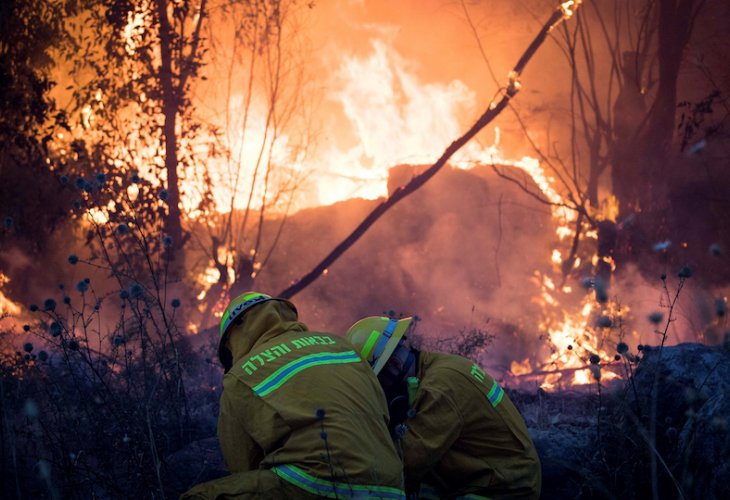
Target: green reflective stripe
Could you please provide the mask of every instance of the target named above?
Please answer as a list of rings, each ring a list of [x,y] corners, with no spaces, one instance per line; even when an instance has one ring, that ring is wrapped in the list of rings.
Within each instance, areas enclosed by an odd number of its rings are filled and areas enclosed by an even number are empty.
[[[408,404],[412,407],[416,397],[419,386],[420,380],[416,377],[408,377],[407,382]]]
[[[222,316],[220,329],[219,336],[222,336],[225,330],[226,325],[227,327],[227,322],[230,315],[230,310],[225,310],[223,316]]]
[[[501,401],[504,395],[504,391],[500,386],[499,391],[499,393],[497,397],[493,403],[493,406],[496,407]]]
[[[380,335],[380,332],[376,330],[373,330],[367,340],[362,349],[361,354],[362,358],[367,361],[367,360],[371,353]]]
[[[280,387],[295,375],[304,370],[316,366],[330,364],[339,364],[360,362],[361,360],[356,351],[348,351],[335,353],[327,352],[310,354],[288,363],[277,370],[253,388],[254,392],[261,397],[266,396]]]
[[[504,391],[503,390],[496,381],[493,381],[493,385],[487,395],[488,400],[489,400],[493,407],[496,407],[501,401],[504,395]]]
[[[456,497],[456,499],[454,500],[491,500],[490,497],[483,496],[474,494],[469,494],[465,495]]]
[[[355,485],[347,483],[333,482],[315,477],[292,465],[280,465],[272,468],[273,472],[283,479],[300,488],[313,494],[329,498],[346,498],[351,497],[375,499],[395,499],[404,500],[405,496],[404,492],[397,488],[384,486],[366,485]]]

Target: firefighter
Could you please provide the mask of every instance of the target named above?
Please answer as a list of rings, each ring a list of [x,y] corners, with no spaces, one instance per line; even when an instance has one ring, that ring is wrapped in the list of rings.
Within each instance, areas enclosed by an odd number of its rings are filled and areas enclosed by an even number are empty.
[[[234,299],[225,310],[220,325],[219,358],[225,371],[218,424],[218,436],[223,456],[232,475],[198,485],[182,495],[181,499],[338,498],[404,498],[401,461],[388,432],[388,409],[383,393],[371,369],[344,338],[330,334],[309,331],[299,320],[295,306],[286,300],[255,292],[249,292]]]
[[[383,388],[389,405],[392,435],[401,449],[407,492],[417,498],[444,498],[537,499],[540,493],[541,473],[539,458],[522,417],[498,383],[480,367],[464,357],[418,350],[407,345],[405,335],[414,323],[412,317],[398,320],[384,317],[368,317],[356,322],[345,335],[371,365]]]

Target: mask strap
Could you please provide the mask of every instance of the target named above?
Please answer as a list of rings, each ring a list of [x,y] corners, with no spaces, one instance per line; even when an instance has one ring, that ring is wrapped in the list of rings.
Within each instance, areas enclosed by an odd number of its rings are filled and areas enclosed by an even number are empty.
[[[373,360],[379,359],[387,344],[393,334],[398,321],[391,318],[375,348]]]

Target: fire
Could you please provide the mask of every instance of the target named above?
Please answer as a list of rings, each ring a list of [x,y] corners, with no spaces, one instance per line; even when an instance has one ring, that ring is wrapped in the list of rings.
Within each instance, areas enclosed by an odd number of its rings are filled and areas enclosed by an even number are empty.
[[[510,368],[511,374],[516,375],[523,375],[531,373],[533,370],[529,358],[525,358],[522,362],[512,361]]]
[[[559,7],[563,14],[563,19],[566,20],[572,17],[582,2],[582,0],[569,0],[562,3]]]
[[[613,272],[616,268],[616,264],[614,260],[611,256],[606,256],[600,257],[596,254],[595,253],[592,257],[591,262],[594,267],[596,266],[602,261],[608,264]]]
[[[541,389],[552,390],[561,385],[583,385],[596,383],[598,375],[602,381],[618,377],[613,371],[600,369],[601,366],[612,362],[613,356],[606,348],[606,339],[601,336],[599,326],[594,326],[598,315],[608,315],[618,319],[628,313],[628,308],[609,303],[602,308],[598,307],[592,295],[588,294],[583,298],[576,312],[571,313],[572,308],[562,305],[559,294],[572,291],[558,290],[550,277],[536,273],[536,280],[541,288],[541,294],[534,300],[542,307],[543,317],[538,326],[540,331],[546,335],[552,347],[552,351],[549,357],[540,363],[545,369]],[[591,365],[590,355],[597,355],[600,361],[598,365]]]
[[[2,291],[3,288],[10,280],[6,275],[0,272],[0,319],[8,316],[12,316],[20,314],[21,310],[20,306],[19,306],[8,298]]]
[[[134,55],[138,47],[143,43],[144,43],[142,39],[145,33],[146,20],[144,12],[148,11],[149,5],[147,2],[143,2],[142,9],[136,12],[128,12],[127,23],[123,30],[123,34],[125,41],[125,50],[129,56]]]
[[[327,205],[354,197],[374,199],[387,195],[388,169],[394,165],[432,163],[452,140],[460,135],[468,124],[462,118],[479,107],[475,92],[457,79],[447,83],[425,81],[417,75],[417,64],[404,58],[382,36],[370,39],[371,52],[361,57],[342,54],[335,77],[329,83],[329,99],[339,106],[347,126],[334,131],[335,141],[329,146],[306,156],[297,145],[299,140],[286,130],[272,132],[267,115],[270,110],[262,95],[254,93],[253,104],[244,127],[242,110],[248,96],[235,88],[224,112],[208,118],[217,128],[226,130],[228,152],[220,157],[210,153],[210,144],[221,143],[214,137],[205,138],[198,144],[180,145],[195,151],[200,158],[207,157],[205,166],[211,174],[211,189],[218,211],[246,208],[251,191],[254,208],[259,208],[264,191],[275,192],[293,179],[307,177],[307,183],[299,189],[291,205],[285,204],[292,212],[311,206]],[[499,148],[499,129],[495,129],[495,143],[484,147],[472,142],[455,155],[451,163],[459,168],[469,168],[476,164],[494,164],[515,166],[527,172],[550,202],[557,203],[562,199],[554,187],[555,180],[547,175],[537,159],[527,156],[517,159],[503,157]],[[128,136],[131,143],[118,157],[131,156],[140,174],[154,183],[165,182],[143,165],[160,165],[163,161],[154,145],[146,145],[136,130],[129,130]],[[123,31],[126,51],[132,56],[145,34],[147,2],[129,15]],[[202,197],[200,178],[192,167],[182,174],[183,208],[192,216]],[[562,239],[570,235],[569,225],[576,215],[564,207],[553,207],[554,215],[562,221],[556,230]],[[288,170],[288,174],[275,179],[267,187],[261,173],[270,164],[273,172]],[[565,18],[571,17],[581,0],[570,0],[559,6]],[[508,77],[509,86],[521,87],[520,76],[511,72]],[[88,105],[82,113],[84,123],[91,123],[95,116]],[[96,97],[97,105],[103,105],[101,91]],[[282,210],[282,206],[269,208],[270,213]]]
[[[340,54],[334,78],[319,83],[328,91],[327,97],[341,115],[331,122],[331,139],[309,154],[303,154],[295,131],[284,129],[272,133],[266,100],[256,94],[245,124],[241,111],[248,96],[239,90],[225,105],[224,112],[207,118],[217,127],[225,130],[227,145],[224,154],[215,154],[212,145],[219,144],[218,136],[205,137],[196,144],[181,142],[181,146],[203,158],[210,177],[212,194],[219,212],[245,208],[251,196],[254,209],[260,208],[264,193],[284,189],[291,180],[307,178],[290,207],[292,212],[311,206],[325,205],[355,197],[374,199],[387,196],[388,169],[398,164],[430,164],[440,156],[446,147],[470,125],[464,118],[480,106],[473,90],[459,80],[444,82],[427,81],[419,75],[416,64],[400,55],[384,37],[373,37],[366,55]],[[595,329],[588,326],[599,311],[588,295],[576,309],[565,305],[572,289],[549,276],[535,272],[536,293],[532,300],[542,307],[543,316],[538,328],[549,340],[553,352],[545,359],[514,360],[510,369],[514,375],[525,375],[537,369],[556,371],[545,375],[543,387],[549,389],[564,381],[564,374],[571,373],[570,384],[587,384],[596,380],[588,367],[587,353],[599,355],[602,364],[611,359]],[[471,141],[451,159],[452,166],[466,169],[485,164],[508,166],[526,172],[549,203],[555,226],[556,245],[546,253],[545,259],[559,271],[567,253],[564,245],[574,237],[577,213],[566,207],[556,181],[535,158],[525,155],[520,158],[506,158],[500,147],[500,129],[495,127],[493,144],[485,145]],[[128,130],[129,144],[119,146],[127,156],[134,155],[134,166],[153,183],[164,183],[166,179],[155,177],[157,171],[141,167],[163,165],[157,144],[146,144],[139,130]],[[183,207],[192,217],[202,197],[200,178],[192,167],[182,174]],[[130,13],[124,32],[127,53],[134,54],[144,34],[146,20],[142,14]],[[211,265],[198,279],[202,291],[197,299],[203,301],[208,289],[220,280],[220,271]],[[89,128],[94,121],[94,106],[103,106],[104,95],[99,90],[94,101],[82,109],[82,127]],[[559,5],[564,20],[572,17],[582,1],[570,0]],[[615,220],[618,208],[614,200],[608,200],[600,218]],[[523,85],[517,73],[506,75],[509,87],[518,89]],[[88,214],[98,223],[106,221],[104,209]],[[282,175],[269,180],[262,173],[269,167]],[[595,239],[597,234],[588,232],[582,237]],[[260,263],[254,263],[254,276],[259,269]],[[220,261],[231,262],[232,253]],[[130,199],[136,198],[137,192],[129,191]],[[602,377],[611,378],[611,372],[601,373]],[[575,259],[572,265],[578,267],[581,260]],[[0,308],[5,296],[0,295]]]
[[[330,148],[312,162],[312,167],[323,174],[318,181],[318,196],[320,204],[327,204],[353,197],[372,199],[387,195],[388,168],[400,164],[428,164],[436,160],[450,141],[462,133],[465,124],[457,118],[464,115],[469,108],[476,106],[475,94],[460,81],[445,83],[424,82],[415,74],[413,61],[404,60],[385,40],[371,40],[371,51],[366,57],[344,57],[335,81],[336,85],[331,98],[339,103],[349,126],[349,139],[343,137],[344,147]],[[471,145],[467,154],[461,157],[462,161],[478,160],[479,149]]]
[[[451,141],[461,133],[467,124],[458,118],[468,109],[477,107],[474,92],[457,80],[447,84],[422,81],[411,69],[414,65],[381,40],[373,40],[369,54],[363,57],[344,57],[331,98],[340,105],[349,127],[350,142],[343,140],[311,157],[296,167],[309,172],[316,178],[316,197],[309,203],[328,204],[354,197],[372,199],[387,196],[388,168],[399,164],[428,164],[436,160]],[[590,296],[586,297],[575,313],[565,302],[572,289],[543,274],[536,273],[537,293],[533,300],[541,306],[544,314],[538,328],[550,342],[552,354],[545,359],[527,359],[513,362],[510,369],[512,375],[526,375],[537,369],[544,373],[542,387],[549,390],[560,384],[589,384],[595,382],[596,367],[591,371],[588,360],[590,354],[598,354],[602,363],[610,362],[612,356],[601,348],[602,342],[590,324],[598,312]],[[474,142],[468,144],[455,155],[451,163],[454,167],[467,169],[486,164],[510,166],[523,171],[530,177],[545,198],[552,203],[551,212],[555,223],[556,247],[546,255],[558,271],[568,251],[557,247],[573,239],[577,213],[566,207],[555,178],[545,171],[538,159],[527,156],[517,159],[504,157],[500,148],[500,129],[495,127],[494,144],[484,146]],[[603,370],[600,374],[603,380],[616,377],[611,371]],[[520,85],[516,76],[510,79],[510,85]],[[574,8],[574,2],[568,2],[565,9]],[[248,144],[255,144],[264,139],[259,137]],[[572,266],[580,266],[580,260],[576,259]]]

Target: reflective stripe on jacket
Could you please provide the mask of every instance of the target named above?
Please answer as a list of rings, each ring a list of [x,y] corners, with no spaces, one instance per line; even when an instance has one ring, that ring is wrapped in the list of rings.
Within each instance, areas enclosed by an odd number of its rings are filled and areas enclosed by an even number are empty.
[[[297,467],[290,465],[280,465],[272,468],[273,472],[283,479],[310,493],[316,494],[318,497],[333,498],[346,498],[353,497],[367,499],[400,499],[405,500],[405,495],[402,489],[384,486],[364,485],[358,485],[339,482],[334,482],[313,477]]]

